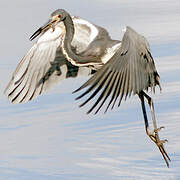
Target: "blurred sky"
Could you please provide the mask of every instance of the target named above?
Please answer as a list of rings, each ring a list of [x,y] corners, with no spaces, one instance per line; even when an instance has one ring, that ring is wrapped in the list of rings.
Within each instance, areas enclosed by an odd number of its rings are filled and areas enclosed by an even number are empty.
[[[149,180],[153,178],[158,180],[165,179],[172,180],[180,178],[180,134],[179,130],[180,126],[180,79],[179,77],[180,67],[180,1],[178,0],[106,0],[78,0],[74,1],[66,0],[33,0],[29,1],[17,0],[12,1],[1,1],[0,5],[1,27],[0,31],[1,37],[0,45],[1,49],[0,58],[0,139],[0,180],[42,180],[53,180],[60,179],[64,180],[85,179],[91,180],[110,179],[128,179]],[[155,101],[156,112],[158,124],[166,126],[166,129],[161,132],[162,137],[168,138],[169,142],[166,147],[172,159],[171,168],[167,169],[158,151],[154,145],[146,136],[144,129],[144,124],[139,102],[139,100],[135,97],[123,103],[121,107],[114,110],[104,115],[102,111],[98,116],[86,115],[87,108],[79,109],[78,106],[79,102],[74,102],[75,96],[70,93],[85,81],[84,79],[76,80],[68,80],[59,85],[53,90],[34,101],[26,104],[18,105],[13,105],[9,103],[3,92],[17,64],[33,44],[28,39],[34,31],[46,22],[52,12],[58,8],[66,9],[72,15],[76,15],[88,20],[96,24],[106,28],[114,39],[122,39],[123,34],[122,30],[124,26],[128,25],[132,27],[147,38],[151,46],[152,53],[156,60],[156,64],[160,74],[164,93],[160,94],[158,90],[156,95],[152,95]]]

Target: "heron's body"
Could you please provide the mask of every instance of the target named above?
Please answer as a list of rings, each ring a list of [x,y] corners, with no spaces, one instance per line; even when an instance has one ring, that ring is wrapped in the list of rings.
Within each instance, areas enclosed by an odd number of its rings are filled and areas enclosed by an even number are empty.
[[[11,102],[16,103],[26,102],[37,97],[40,94],[57,82],[68,77],[77,77],[80,71],[85,75],[89,75],[93,73],[93,70],[97,71],[91,78],[78,89],[75,92],[85,88],[90,87],[76,99],[79,99],[88,94],[91,93],[88,99],[79,106],[83,106],[100,93],[99,97],[88,113],[97,108],[95,114],[99,111],[110,96],[108,105],[106,111],[112,103],[112,109],[118,98],[119,106],[124,96],[125,100],[129,96],[137,94],[140,98],[144,117],[146,132],[153,142],[155,142],[159,149],[168,167],[170,159],[165,150],[163,144],[167,140],[160,140],[159,138],[158,131],[162,128],[157,128],[152,98],[145,93],[144,91],[150,88],[154,90],[157,84],[161,89],[159,75],[156,69],[154,61],[150,51],[149,45],[146,39],[131,28],[127,27],[121,43],[121,41],[111,39],[107,31],[103,28],[95,25],[87,21],[77,17],[72,17],[64,10],[60,9],[52,13],[49,22],[40,28],[31,36],[31,40],[40,35],[39,39],[21,61],[13,74],[13,76],[5,91]],[[145,97],[148,101],[151,112],[153,122],[154,130],[150,131],[149,125],[144,102]]]

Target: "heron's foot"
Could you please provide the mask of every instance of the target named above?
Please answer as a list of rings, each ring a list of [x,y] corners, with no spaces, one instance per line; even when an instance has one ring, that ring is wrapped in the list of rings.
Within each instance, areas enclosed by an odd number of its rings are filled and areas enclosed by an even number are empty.
[[[161,131],[160,130],[165,128],[166,127],[162,126],[156,129],[154,129],[154,133]]]
[[[167,165],[167,167],[169,167],[169,163],[170,159],[165,149],[164,150],[164,146],[163,144],[169,141],[167,139],[161,140],[159,138],[158,132],[165,127],[161,127],[156,129],[155,129],[152,131],[151,132],[149,128],[146,129],[147,134],[150,138],[158,147]]]

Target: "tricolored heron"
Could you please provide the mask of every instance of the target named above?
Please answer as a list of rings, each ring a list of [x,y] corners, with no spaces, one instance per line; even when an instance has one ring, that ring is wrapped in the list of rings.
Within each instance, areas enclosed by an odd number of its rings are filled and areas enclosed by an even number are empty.
[[[43,92],[43,89],[47,82],[54,82],[55,76],[62,76],[62,66],[65,65],[71,67],[71,72],[78,67],[83,68],[88,68],[90,75],[93,71],[97,71],[93,76],[78,89],[74,93],[86,87],[90,86],[83,94],[75,99],[79,99],[87,94],[93,92],[90,96],[80,107],[84,105],[97,95],[97,94],[101,89],[102,91],[99,97],[88,113],[92,112],[97,105],[101,102],[95,113],[98,112],[108,98],[111,94],[111,98],[106,109],[106,112],[112,103],[112,109],[119,97],[119,107],[124,96],[125,100],[129,96],[137,94],[141,102],[145,124],[146,132],[151,139],[158,147],[168,167],[170,159],[165,150],[163,144],[168,140],[160,140],[159,138],[158,131],[164,127],[158,128],[156,122],[153,101],[151,97],[146,92],[150,87],[155,93],[155,87],[157,84],[161,90],[160,78],[155,66],[153,58],[150,52],[149,44],[145,38],[128,26],[121,42],[110,38],[106,30],[79,18],[72,18],[64,9],[59,9],[52,13],[49,21],[35,32],[30,38],[31,41],[39,35],[41,36],[35,45],[30,50],[18,65],[8,86],[5,91],[11,101],[15,103],[25,102],[34,98]],[[144,98],[146,98],[150,107],[153,122],[154,130],[150,130],[146,112]]]

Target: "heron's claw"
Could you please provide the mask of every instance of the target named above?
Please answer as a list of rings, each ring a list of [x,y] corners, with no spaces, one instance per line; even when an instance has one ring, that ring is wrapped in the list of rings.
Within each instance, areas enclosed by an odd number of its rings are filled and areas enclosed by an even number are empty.
[[[159,145],[157,146],[161,146],[165,143],[169,141],[166,139],[162,140],[161,140],[155,144]]]
[[[155,131],[150,131],[148,127],[146,130],[147,134],[150,138],[158,147],[167,165],[168,168],[169,166],[169,161],[171,161],[167,153],[164,148],[164,145],[163,144],[169,141],[167,139],[161,140],[159,138],[158,132],[163,128],[165,127],[161,127],[159,128],[153,130]]]
[[[155,133],[160,131],[160,130],[165,128],[166,127],[162,126],[156,129],[154,129],[154,131]]]

